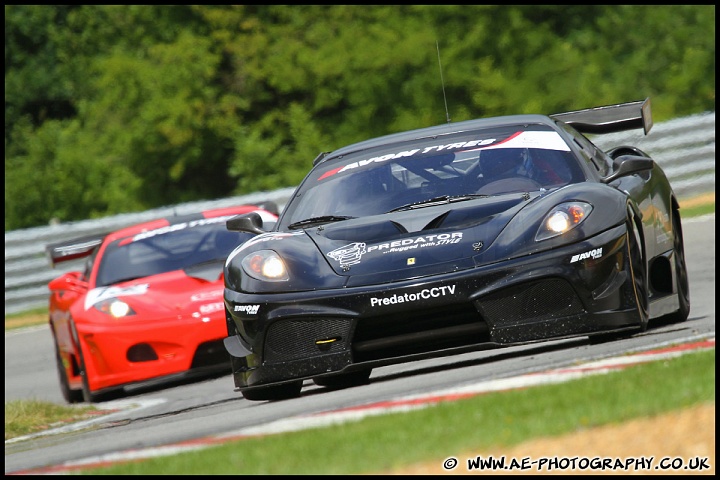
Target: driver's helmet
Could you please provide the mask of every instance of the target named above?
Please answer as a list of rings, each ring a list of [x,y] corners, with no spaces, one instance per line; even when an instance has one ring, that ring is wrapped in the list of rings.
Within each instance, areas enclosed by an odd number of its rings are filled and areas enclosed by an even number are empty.
[[[482,172],[484,177],[490,179],[501,178],[511,176],[530,176],[530,171],[529,153],[527,148],[500,148],[483,151],[480,155],[480,160]]]

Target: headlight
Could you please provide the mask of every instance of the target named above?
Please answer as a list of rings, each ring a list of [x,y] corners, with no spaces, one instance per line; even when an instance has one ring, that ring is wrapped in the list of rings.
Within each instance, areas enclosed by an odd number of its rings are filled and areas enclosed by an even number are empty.
[[[536,241],[542,241],[565,233],[571,230],[584,221],[593,209],[592,205],[582,202],[568,202],[556,206],[546,216],[540,226],[535,238]]]
[[[289,277],[284,263],[277,253],[271,250],[262,250],[247,255],[242,261],[243,270],[252,277],[262,281],[271,281],[275,282],[284,281],[288,281]]]
[[[94,305],[96,309],[115,318],[121,318],[127,316],[135,315],[136,313],[127,303],[116,298],[106,300]]]

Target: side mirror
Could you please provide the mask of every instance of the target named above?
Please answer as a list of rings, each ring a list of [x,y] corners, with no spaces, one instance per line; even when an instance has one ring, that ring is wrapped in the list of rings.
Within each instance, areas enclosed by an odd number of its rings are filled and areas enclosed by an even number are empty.
[[[66,273],[48,283],[48,288],[52,291],[60,291],[69,290],[79,292],[85,291],[88,287],[88,283],[81,279],[81,272],[77,271]]]
[[[602,180],[605,183],[609,183],[620,177],[651,170],[655,164],[654,160],[648,157],[631,155],[621,155],[614,160],[613,165],[613,172]]]
[[[277,203],[271,200],[266,200],[268,201],[261,202],[257,204],[258,207],[263,209],[275,215],[279,215],[279,209]]]
[[[256,234],[260,234],[267,232],[263,228],[263,221],[261,216],[255,212],[245,214],[236,216],[226,221],[226,226],[227,230],[231,231],[244,232]]]

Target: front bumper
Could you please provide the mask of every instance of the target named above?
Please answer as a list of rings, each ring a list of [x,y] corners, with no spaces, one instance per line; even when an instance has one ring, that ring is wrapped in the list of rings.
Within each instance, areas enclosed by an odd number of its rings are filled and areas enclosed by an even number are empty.
[[[225,339],[225,346],[233,357],[233,374],[236,386],[242,388],[313,377],[375,365],[401,362],[417,356],[463,349],[511,345],[641,327],[629,270],[625,227],[619,226],[586,241],[537,254],[464,270],[392,283],[321,291],[253,295],[225,290],[226,307],[229,313],[229,328],[237,334]]]
[[[109,325],[106,319],[101,322],[77,322],[77,338],[81,345],[90,389],[95,392],[172,376],[194,369],[204,369],[218,365],[229,369],[229,357],[222,344],[222,339],[228,334],[223,311],[204,317],[184,316],[148,319]]]

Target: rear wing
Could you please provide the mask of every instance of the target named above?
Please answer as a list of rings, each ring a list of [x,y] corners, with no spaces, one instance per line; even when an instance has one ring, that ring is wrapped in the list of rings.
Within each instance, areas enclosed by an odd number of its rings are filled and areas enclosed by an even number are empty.
[[[644,100],[631,102],[549,115],[549,117],[563,122],[570,125],[580,132],[590,134],[604,134],[639,128],[644,128],[644,135],[648,134],[653,125],[650,102],[650,97]]]
[[[53,243],[46,245],[46,253],[50,262],[52,269],[59,263],[89,256],[103,241],[108,233],[101,233]]]

